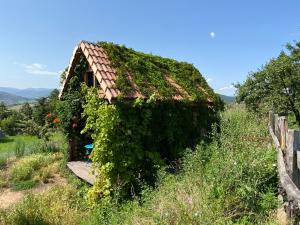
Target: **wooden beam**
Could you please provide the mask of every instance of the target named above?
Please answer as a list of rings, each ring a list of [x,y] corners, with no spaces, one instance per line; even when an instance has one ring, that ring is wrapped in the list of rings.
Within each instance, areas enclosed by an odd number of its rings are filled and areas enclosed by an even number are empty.
[[[92,72],[93,76],[93,86],[95,89],[97,85],[96,84],[96,77]]]
[[[270,126],[274,133],[275,127],[275,117],[273,112],[271,110],[269,113],[269,128]]]
[[[83,77],[84,75],[84,83],[87,84],[88,84],[88,74],[86,73],[84,73]]]

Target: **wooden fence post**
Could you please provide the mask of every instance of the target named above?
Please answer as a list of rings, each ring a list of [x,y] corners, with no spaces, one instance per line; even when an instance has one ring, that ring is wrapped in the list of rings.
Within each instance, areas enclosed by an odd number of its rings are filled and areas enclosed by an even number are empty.
[[[300,131],[290,130],[288,130],[287,141],[287,145],[285,157],[286,161],[286,168],[289,175],[295,184],[299,189],[300,185],[300,169],[299,171],[300,164],[299,160],[296,159],[299,158],[298,153],[299,155],[298,151],[300,150]]]
[[[271,110],[269,113],[269,128],[270,126],[273,132],[274,132],[275,128],[275,119],[274,114]]]
[[[280,143],[281,138],[280,135],[279,120],[278,114],[275,114],[274,117],[274,133]]]
[[[279,122],[280,138],[280,145],[282,150],[284,151],[286,148],[286,134],[288,129],[287,124],[287,118],[283,116],[281,117],[279,117]]]

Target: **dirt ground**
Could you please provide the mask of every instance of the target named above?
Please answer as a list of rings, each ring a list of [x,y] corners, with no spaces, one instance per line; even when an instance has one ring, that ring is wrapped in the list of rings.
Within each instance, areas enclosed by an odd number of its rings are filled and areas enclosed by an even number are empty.
[[[10,188],[0,189],[0,209],[5,209],[9,208],[13,206],[22,200],[26,195],[27,194],[31,193],[36,194],[42,193],[46,191],[55,186],[59,185],[61,186],[66,184],[66,180],[58,175],[49,180],[49,183],[44,184],[40,184],[36,187],[33,188],[29,190],[15,191],[11,190]]]

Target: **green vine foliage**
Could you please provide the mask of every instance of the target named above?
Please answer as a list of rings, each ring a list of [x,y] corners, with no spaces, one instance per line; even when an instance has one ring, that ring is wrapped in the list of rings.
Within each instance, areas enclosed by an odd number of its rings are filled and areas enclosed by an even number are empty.
[[[133,78],[133,80],[143,95],[148,98],[154,93],[163,98],[170,98],[176,94],[175,88],[166,81],[165,76],[169,76],[177,82],[182,87],[187,91],[193,101],[206,101],[208,97],[214,101],[220,103],[220,99],[209,86],[199,71],[191,64],[184,62],[179,62],[172,59],[162,58],[162,57],[135,51],[133,49],[107,42],[99,42],[98,44],[104,49],[109,59],[113,66],[117,71],[117,77],[116,86],[121,92],[123,96],[131,90],[131,85],[126,76],[127,71]],[[202,88],[206,91],[204,92],[201,88]]]
[[[82,133],[88,132],[92,133],[92,138],[94,143],[94,147],[91,158],[98,172],[98,176],[96,182],[89,192],[90,199],[92,202],[97,199],[102,198],[108,199],[113,196],[119,198],[129,198],[139,194],[144,185],[154,185],[157,172],[159,168],[166,165],[171,161],[179,158],[187,147],[191,147],[200,140],[206,138],[206,134],[210,130],[211,124],[218,121],[218,116],[214,110],[206,105],[196,104],[195,105],[182,101],[160,101],[153,94],[148,100],[138,99],[134,101],[118,101],[114,104],[110,104],[98,97],[95,90],[93,91],[86,89],[86,96],[83,115],[86,119],[86,126]]]
[[[89,137],[86,135],[81,135],[81,132],[85,126],[85,118],[82,118],[83,107],[84,101],[85,100],[82,96],[81,83],[82,85],[82,74],[86,71],[87,67],[87,62],[85,58],[81,57],[78,64],[75,68],[74,73],[70,80],[67,84],[68,85],[62,99],[57,104],[55,112],[58,116],[60,121],[59,125],[62,129],[66,135],[66,137],[70,140],[72,139],[77,141],[79,150],[81,148],[83,149],[83,145],[89,142]],[[79,151],[77,153],[77,157],[81,156]]]

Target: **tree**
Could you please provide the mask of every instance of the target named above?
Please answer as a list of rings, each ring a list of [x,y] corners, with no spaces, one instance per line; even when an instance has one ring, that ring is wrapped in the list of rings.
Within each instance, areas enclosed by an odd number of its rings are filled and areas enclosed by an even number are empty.
[[[277,58],[271,60],[258,71],[250,74],[244,84],[237,84],[237,102],[244,102],[249,110],[259,111],[266,112],[266,111],[273,110],[280,114],[285,114],[292,113],[295,117],[298,125],[300,128],[300,110],[299,112],[300,104],[300,41],[294,45],[287,45],[288,53],[282,52],[280,54]]]
[[[57,89],[52,89],[54,90],[50,93],[49,97],[48,97],[50,102],[55,101],[59,100],[58,99],[59,94],[59,90]]]
[[[49,103],[47,99],[48,98],[43,97],[39,99],[38,100],[33,109],[33,118],[36,123],[41,126],[44,126],[46,122],[46,117],[49,112],[50,112],[50,108]]]
[[[25,120],[27,120],[31,119],[33,115],[33,111],[32,108],[29,103],[25,103],[20,109],[20,113],[23,114]]]
[[[50,94],[48,97],[49,105],[51,114],[52,113],[56,113],[56,109],[59,101],[59,91],[58,89],[54,89]]]
[[[8,110],[6,105],[2,102],[0,104],[0,120],[7,118],[10,114],[10,111]]]
[[[5,134],[11,135],[15,135],[19,133],[20,129],[20,123],[21,115],[16,111],[12,111],[10,115],[7,117],[1,120],[0,123],[1,130],[3,130]]]

